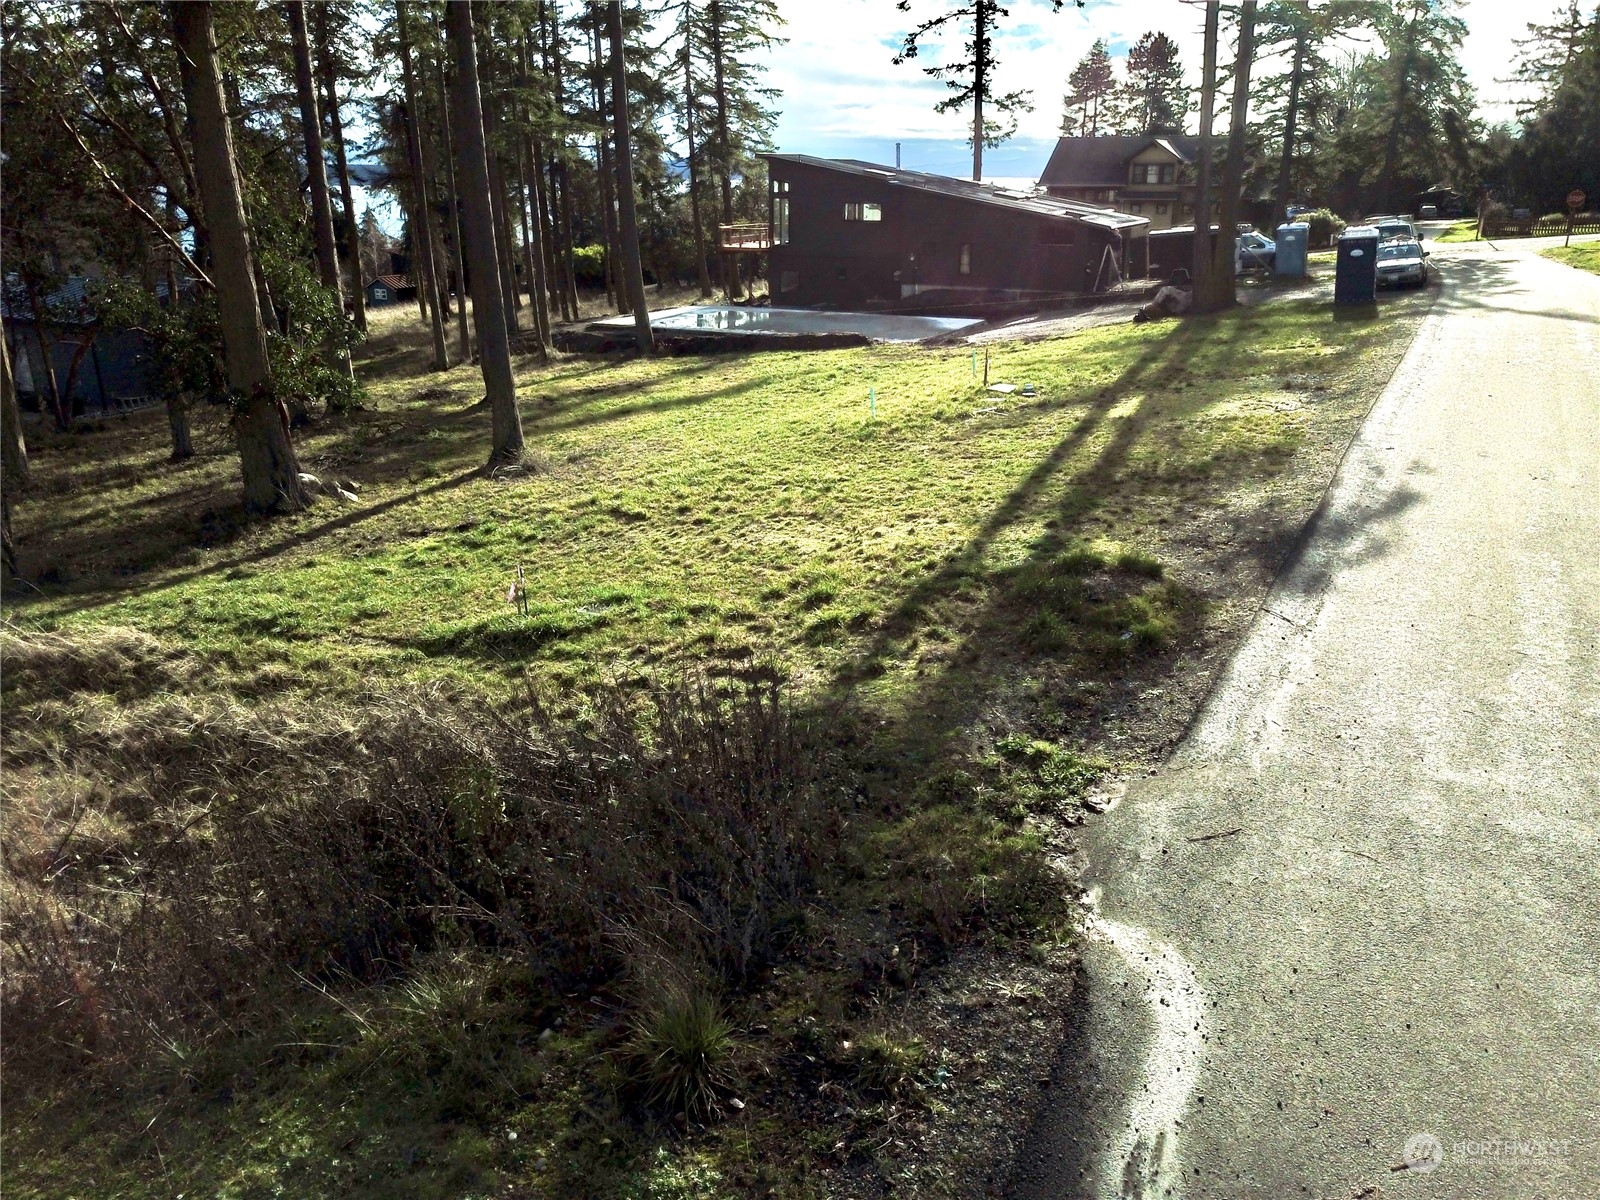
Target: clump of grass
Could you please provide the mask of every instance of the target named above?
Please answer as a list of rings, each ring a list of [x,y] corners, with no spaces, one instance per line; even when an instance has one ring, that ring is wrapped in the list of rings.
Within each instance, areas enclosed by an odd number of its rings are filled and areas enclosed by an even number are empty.
[[[847,1054],[854,1085],[862,1092],[885,1099],[904,1102],[921,1100],[925,1091],[925,1072],[930,1056],[924,1042],[913,1036],[899,1036],[887,1031],[873,1031],[863,1035],[851,1044]]]
[[[1027,612],[1021,629],[1023,643],[1041,653],[1072,651],[1091,659],[1104,659],[1160,649],[1178,633],[1183,616],[1195,608],[1194,598],[1180,585],[1165,578],[1165,564],[1142,552],[1104,544],[1077,544],[1004,573],[1011,603]]]
[[[715,1119],[723,1113],[723,1099],[733,1088],[737,1077],[734,1064],[737,1043],[733,1028],[714,995],[701,984],[681,983],[663,990],[634,1020],[625,1056],[627,1075],[645,1107],[675,1117],[699,1121]]]

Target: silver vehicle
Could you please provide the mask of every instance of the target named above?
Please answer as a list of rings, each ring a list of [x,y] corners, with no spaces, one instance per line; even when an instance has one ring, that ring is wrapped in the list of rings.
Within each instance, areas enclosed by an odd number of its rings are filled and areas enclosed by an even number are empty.
[[[1410,237],[1395,237],[1381,243],[1378,250],[1376,270],[1378,286],[1399,286],[1407,284],[1422,288],[1427,282],[1429,270],[1427,261],[1430,256],[1417,239]]]

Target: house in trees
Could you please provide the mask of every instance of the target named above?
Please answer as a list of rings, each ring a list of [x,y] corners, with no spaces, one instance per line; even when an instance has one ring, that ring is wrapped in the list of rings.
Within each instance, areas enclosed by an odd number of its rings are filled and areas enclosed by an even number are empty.
[[[1051,196],[1109,206],[1122,213],[1147,219],[1152,230],[1194,224],[1194,167],[1199,151],[1199,138],[1180,134],[1161,133],[1135,136],[1060,137],[1039,181]],[[1218,206],[1213,204],[1213,219]]]
[[[725,250],[747,250],[753,241],[766,243],[772,302],[779,306],[871,310],[981,310],[984,306],[1104,291],[1124,275],[1141,273],[1147,220],[1076,201],[853,160],[837,160],[790,154],[767,154],[770,195],[769,225],[756,237],[744,226],[724,230]]]
[[[416,299],[417,285],[415,281],[407,276],[398,274],[384,274],[376,277],[365,285],[366,299],[368,307],[379,307]]]
[[[84,276],[65,277],[47,294],[34,290],[15,274],[6,276],[0,292],[0,312],[21,406],[28,411],[46,409],[53,392],[64,406],[64,415],[79,416],[92,409],[110,413],[150,402],[153,390],[150,375],[154,352],[149,336],[140,329],[113,327],[102,320],[94,301],[94,280]],[[165,301],[165,282],[156,284],[157,296]]]

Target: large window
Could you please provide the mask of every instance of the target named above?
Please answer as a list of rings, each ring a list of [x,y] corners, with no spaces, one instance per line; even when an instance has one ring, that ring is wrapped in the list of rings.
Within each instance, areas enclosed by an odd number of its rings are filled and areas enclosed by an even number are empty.
[[[844,219],[848,221],[859,221],[878,222],[882,220],[882,205],[875,203],[854,202],[844,204]]]
[[[772,186],[771,207],[773,244],[780,245],[788,244],[790,240],[790,210],[789,185],[788,181],[774,180]]]
[[[1132,166],[1131,183],[1136,184],[1172,184],[1175,180],[1175,164],[1137,163]]]
[[[971,245],[965,243],[960,246],[959,263],[959,273],[964,276],[971,274]]]

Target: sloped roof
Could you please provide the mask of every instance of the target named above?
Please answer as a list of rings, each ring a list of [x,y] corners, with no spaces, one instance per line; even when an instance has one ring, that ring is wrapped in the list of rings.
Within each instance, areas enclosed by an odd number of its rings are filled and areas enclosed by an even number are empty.
[[[854,159],[829,159],[799,154],[768,153],[761,156],[771,162],[788,162],[872,178],[890,186],[910,188],[1013,210],[1066,219],[1113,230],[1149,225],[1145,218],[1121,213],[1106,207],[1048,196],[1041,192],[984,184],[952,177],[890,167]]]
[[[1160,145],[1185,163],[1194,163],[1198,156],[1200,138],[1182,134],[1147,134],[1138,136],[1118,135],[1060,138],[1040,178],[1041,186],[1073,186],[1116,187],[1128,184],[1127,163],[1136,155],[1151,145]]]
[[[375,284],[380,284],[393,290],[412,288],[416,286],[415,281],[406,276],[395,274],[383,274],[372,279],[364,286],[369,287]]]

